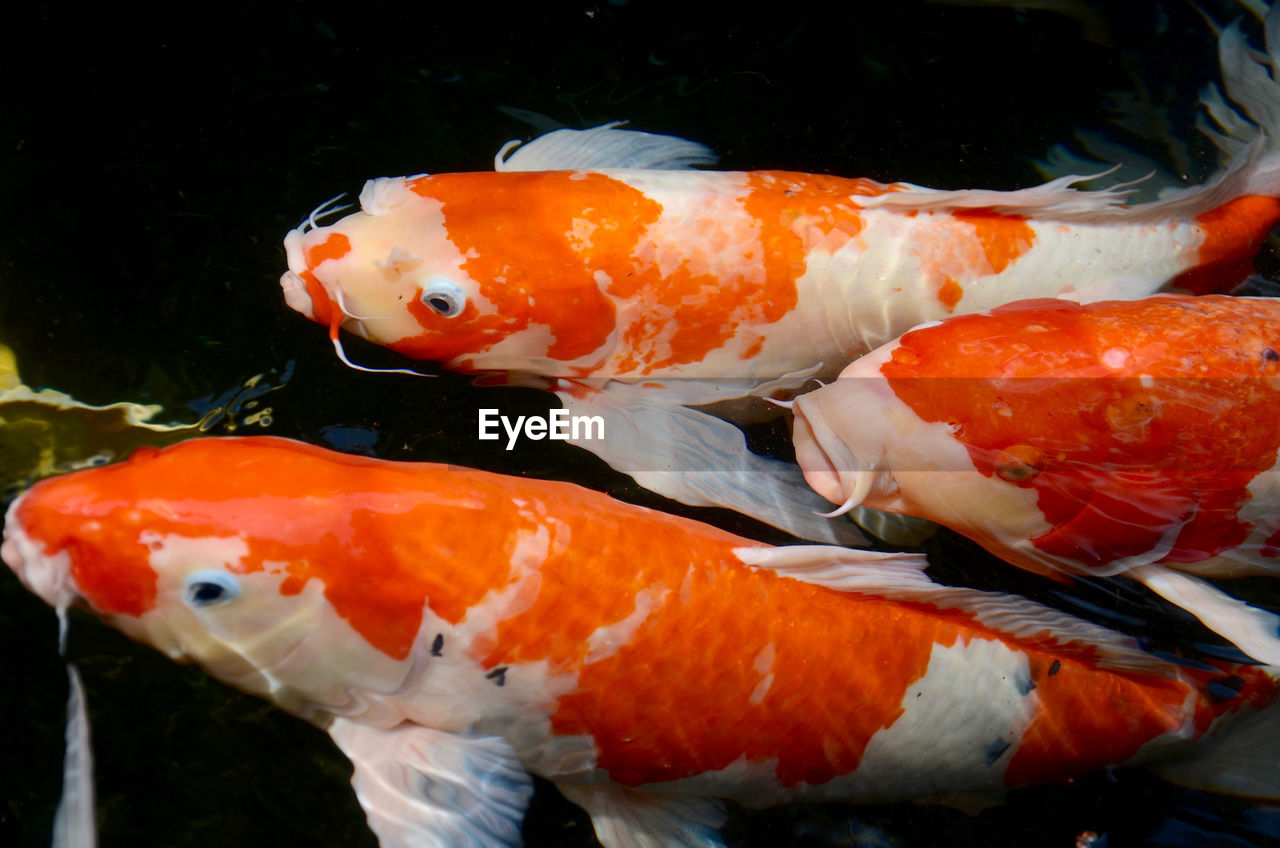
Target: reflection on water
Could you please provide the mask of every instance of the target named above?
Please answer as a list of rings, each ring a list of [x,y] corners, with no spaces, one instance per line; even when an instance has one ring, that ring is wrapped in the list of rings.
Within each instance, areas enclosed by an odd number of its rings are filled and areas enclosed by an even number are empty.
[[[163,446],[197,434],[199,430],[194,424],[161,424],[151,420],[162,414],[162,406],[122,402],[99,406],[86,405],[64,393],[51,389],[34,391],[22,383],[13,352],[6,346],[0,344],[0,491],[11,495],[45,477],[120,459],[143,445]]]
[[[155,419],[168,416],[161,405],[119,402],[98,406],[86,404],[56,389],[33,390],[22,382],[12,350],[0,343],[0,492],[9,497],[44,477],[124,459],[136,448],[147,446],[159,447],[204,434],[226,435],[243,432],[245,428],[269,428],[272,423],[272,407],[263,406],[259,398],[284,386],[293,372],[292,361],[283,368],[255,376],[217,395],[191,401],[186,405],[200,416],[192,423],[158,423]]]

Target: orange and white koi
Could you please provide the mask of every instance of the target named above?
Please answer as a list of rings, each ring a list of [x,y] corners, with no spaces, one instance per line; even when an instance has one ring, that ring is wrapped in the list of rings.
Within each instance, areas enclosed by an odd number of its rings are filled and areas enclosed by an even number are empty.
[[[1280,574],[1280,299],[1165,295],[1139,301],[1080,305],[1058,300],[1032,300],[920,327],[851,364],[834,383],[799,398],[794,405],[796,456],[814,488],[834,503],[862,503],[935,521],[959,531],[1014,565],[1048,575],[1130,575],[1189,611],[1257,659],[1280,663],[1280,617],[1229,598],[1194,576],[1225,577]]]
[[[1126,637],[1016,597],[934,585],[912,555],[860,552],[822,546],[768,547],[695,522],[627,505],[574,485],[506,477],[440,465],[397,463],[347,456],[278,438],[202,439],[137,454],[125,463],[42,481],[12,505],[0,553],[28,587],[55,606],[84,602],[109,623],[177,659],[195,659],[216,676],[326,727],[355,764],[354,787],[383,845],[516,845],[532,772],[547,778],[590,812],[603,845],[719,845],[720,798],[760,806],[796,800],[884,801],[1057,782],[1106,765],[1138,765],[1205,787],[1276,798],[1277,685],[1270,670],[1220,663],[1182,667],[1145,653]]]
[[[322,227],[318,211],[285,238],[289,269],[281,280],[288,305],[329,328],[336,345],[340,327],[412,358],[432,360],[464,372],[517,372],[549,378],[563,403],[580,415],[603,415],[607,432],[627,433],[627,438],[575,442],[655,490],[692,504],[725,505],[815,539],[832,532],[807,516],[814,505],[792,467],[753,458],[735,427],[684,406],[789,391],[815,375],[834,376],[847,362],[922,322],[1031,297],[1061,297],[1079,301],[1146,296],[1168,283],[1196,292],[1228,288],[1244,279],[1261,240],[1280,217],[1280,87],[1267,75],[1278,54],[1257,59],[1234,26],[1220,36],[1226,89],[1245,114],[1211,93],[1204,104],[1223,130],[1221,146],[1236,155],[1218,177],[1155,202],[1126,207],[1124,190],[1080,191],[1071,176],[1020,191],[940,191],[907,184],[778,171],[718,172],[685,170],[713,160],[707,148],[680,139],[605,128],[549,133],[507,155],[514,141],[499,152],[494,173],[451,173],[371,180],[360,195],[361,210]],[[699,467],[672,445],[692,440],[700,444]],[[771,480],[775,496],[749,500]]]

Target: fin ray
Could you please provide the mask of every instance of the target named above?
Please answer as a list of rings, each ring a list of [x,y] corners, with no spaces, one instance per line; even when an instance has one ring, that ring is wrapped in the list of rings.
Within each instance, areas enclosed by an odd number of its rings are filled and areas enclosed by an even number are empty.
[[[54,848],[95,848],[97,840],[92,750],[84,689],[76,668],[69,662],[67,668],[69,684],[62,795],[55,813],[52,844]]]
[[[508,742],[500,737],[464,737],[408,723],[385,731],[342,718],[335,718],[329,729],[331,737],[356,768],[351,781],[371,828],[384,848],[411,848],[425,844],[481,848],[485,846],[521,846],[521,823],[533,790],[531,781]]]
[[[1234,644],[1242,651],[1256,660],[1272,665],[1280,665],[1280,616],[1230,596],[1198,577],[1180,572],[1166,566],[1151,564],[1131,568],[1126,573],[1157,594],[1195,616],[1207,627]]]
[[[607,439],[568,440],[590,452],[650,490],[689,505],[728,508],[807,540],[844,545],[866,545],[866,540],[850,522],[821,519],[818,513],[826,508],[826,502],[808,487],[798,466],[751,453],[739,428],[709,414],[683,406],[679,401],[647,388],[609,381],[596,390],[560,380],[556,393],[571,415],[602,416]]]
[[[881,588],[887,584],[911,586],[932,585],[932,581],[923,573],[929,562],[923,554],[860,550],[818,545],[798,545],[772,548],[743,547],[735,549],[735,553],[742,562],[753,567],[770,570],[780,575],[838,591],[853,592],[868,588]]]
[[[718,158],[707,145],[673,136],[618,129],[623,122],[617,121],[584,130],[562,129],[544,134],[527,143],[507,142],[495,157],[495,171],[520,171],[633,168],[665,170],[681,170],[699,166],[714,165]]]
[[[720,803],[712,799],[653,793],[648,794],[620,786],[587,786],[572,784],[556,784],[566,798],[584,808],[591,816],[597,837],[604,848],[724,848],[718,831],[727,818]]]

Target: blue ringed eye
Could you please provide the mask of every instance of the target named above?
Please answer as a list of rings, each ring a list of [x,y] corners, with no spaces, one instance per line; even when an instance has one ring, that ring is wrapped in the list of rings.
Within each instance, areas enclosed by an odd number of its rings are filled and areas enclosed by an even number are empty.
[[[241,591],[240,583],[234,576],[220,571],[205,570],[191,573],[184,579],[183,600],[192,609],[202,609],[226,603],[238,597]]]
[[[462,313],[465,308],[467,300],[465,292],[454,283],[444,278],[431,278],[424,286],[419,296],[422,303],[443,317],[454,317]]]

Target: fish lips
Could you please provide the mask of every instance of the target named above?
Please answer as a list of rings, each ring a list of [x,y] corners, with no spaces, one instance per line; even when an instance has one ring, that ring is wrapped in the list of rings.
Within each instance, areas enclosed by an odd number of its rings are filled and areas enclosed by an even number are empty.
[[[284,243],[288,268],[281,277],[280,282],[286,304],[291,308],[312,320],[316,320],[312,298],[301,275],[305,271],[309,270],[304,254],[303,243],[305,232],[300,229],[293,229],[285,236]]]
[[[43,545],[27,535],[18,517],[18,511],[26,495],[22,495],[11,504],[6,516],[3,541],[0,545],[0,556],[28,589],[56,609],[67,609],[80,595],[71,574],[70,554],[66,551],[50,554],[46,552]]]
[[[875,471],[861,463],[837,433],[823,412],[824,388],[815,392],[800,396],[795,402],[792,435],[795,454],[806,481],[814,491],[834,504],[840,505],[838,513],[859,505],[871,493],[876,477]]]
[[[281,276],[280,283],[286,305],[311,320],[316,320],[314,311],[313,300],[307,291],[306,284],[300,276],[292,270],[288,270]]]

